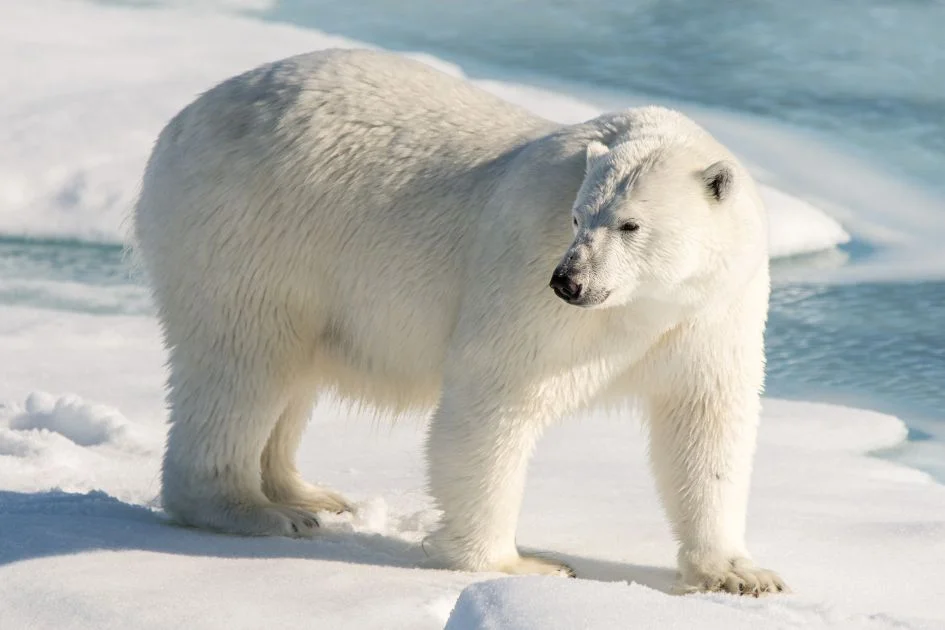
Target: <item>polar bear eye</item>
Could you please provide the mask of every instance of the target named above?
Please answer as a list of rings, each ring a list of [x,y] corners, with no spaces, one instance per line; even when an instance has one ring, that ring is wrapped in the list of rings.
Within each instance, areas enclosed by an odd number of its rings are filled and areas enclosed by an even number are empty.
[[[629,221],[622,224],[619,229],[624,232],[633,232],[637,231],[640,227],[638,223],[631,221]]]
[[[573,225],[575,228],[578,227],[578,219],[575,217],[573,217]]]

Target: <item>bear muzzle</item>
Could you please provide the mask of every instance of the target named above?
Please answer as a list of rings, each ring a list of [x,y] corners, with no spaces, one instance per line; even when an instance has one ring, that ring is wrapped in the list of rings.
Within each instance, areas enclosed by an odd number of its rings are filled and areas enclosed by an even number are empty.
[[[574,279],[581,276],[564,266],[559,266],[553,274],[549,284],[556,296],[571,305],[580,307],[589,308],[602,306],[609,296],[611,291],[594,290],[581,282]]]
[[[574,304],[579,302],[581,297],[583,288],[581,284],[574,281],[570,274],[559,267],[553,274],[549,285],[557,296],[561,299],[569,303]]]

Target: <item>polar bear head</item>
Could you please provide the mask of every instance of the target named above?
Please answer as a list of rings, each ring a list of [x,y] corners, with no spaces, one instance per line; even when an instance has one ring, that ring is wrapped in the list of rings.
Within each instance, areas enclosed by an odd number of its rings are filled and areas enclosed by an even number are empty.
[[[704,133],[684,135],[677,141],[663,137],[617,138],[610,147],[596,140],[587,144],[585,178],[572,209],[573,241],[553,273],[550,286],[558,297],[573,305],[590,308],[621,306],[642,296],[664,302],[692,304],[713,292],[728,289],[731,278],[766,261],[763,209],[749,175],[724,149]]]

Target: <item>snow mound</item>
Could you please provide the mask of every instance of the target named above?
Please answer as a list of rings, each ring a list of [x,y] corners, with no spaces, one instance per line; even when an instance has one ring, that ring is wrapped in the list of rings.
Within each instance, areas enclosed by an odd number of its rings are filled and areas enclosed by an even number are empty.
[[[769,254],[771,258],[787,257],[822,251],[850,241],[850,236],[839,223],[813,205],[770,186],[760,185],[759,190],[767,210],[769,221]]]
[[[195,4],[181,0],[175,8],[105,6],[88,3],[39,0],[26,3],[6,3],[0,23],[0,60],[0,83],[17,88],[6,90],[0,108],[0,233],[44,237],[70,238],[102,242],[122,242],[122,220],[134,202],[147,157],[161,128],[178,110],[218,81],[269,60],[320,48],[355,45],[346,40],[289,26],[206,10],[189,11]],[[265,8],[266,0],[205,0],[196,7],[205,10],[225,3],[232,8]]]
[[[471,584],[462,592],[444,630],[559,630],[621,628],[723,628],[730,630],[769,628],[808,630],[828,629],[871,630],[932,630],[933,622],[884,615],[850,614],[828,605],[810,604],[783,597],[776,602],[719,595],[672,597],[637,584],[607,583],[546,577],[525,577],[493,580]]]
[[[129,435],[130,424],[119,411],[108,406],[87,403],[77,396],[69,395],[58,398],[43,392],[34,392],[26,399],[24,411],[10,419],[8,428],[17,431],[47,431],[59,434],[79,446],[98,446],[106,444],[121,445],[129,445],[135,440]]]
[[[147,502],[154,494],[153,490],[141,491],[142,487],[152,486],[157,473],[157,455],[160,450],[160,433],[132,423],[113,407],[88,402],[75,395],[56,396],[43,392],[32,392],[23,405],[0,404],[0,478],[5,479],[5,486],[28,490],[60,489],[77,492],[98,489],[106,489],[120,499]]]
[[[842,407],[832,407],[819,403],[793,401],[788,408],[778,402],[764,399],[763,404],[767,425],[760,435],[759,440],[781,448],[791,448],[814,452],[865,453],[897,445],[907,439],[908,429],[900,419],[881,413],[868,410],[856,410],[856,414],[842,413]],[[816,441],[810,438],[816,434]]]

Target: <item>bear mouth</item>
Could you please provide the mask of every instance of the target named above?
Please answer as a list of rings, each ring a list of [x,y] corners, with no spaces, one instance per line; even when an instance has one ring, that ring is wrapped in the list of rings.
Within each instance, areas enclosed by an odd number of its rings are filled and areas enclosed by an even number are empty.
[[[557,297],[570,305],[585,308],[589,308],[602,305],[610,295],[610,291],[590,293],[585,293],[576,298],[570,298],[556,287],[551,287]]]

